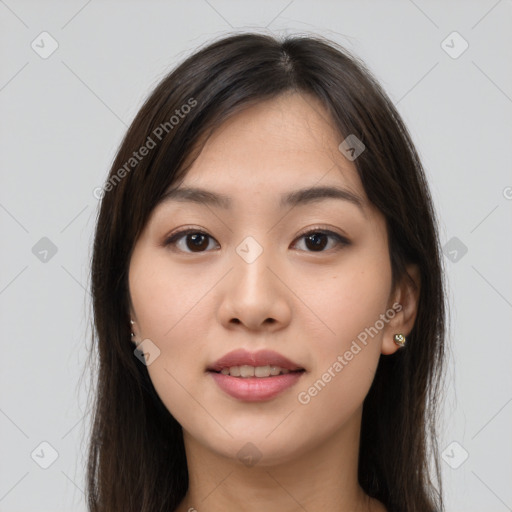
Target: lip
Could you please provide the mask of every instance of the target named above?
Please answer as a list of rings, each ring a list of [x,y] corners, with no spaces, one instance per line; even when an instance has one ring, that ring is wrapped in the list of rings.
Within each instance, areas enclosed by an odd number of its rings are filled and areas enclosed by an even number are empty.
[[[300,379],[305,370],[301,366],[280,354],[269,350],[263,350],[253,353],[240,349],[226,354],[206,369],[221,390],[236,399],[248,402],[259,402],[270,400],[291,387]],[[288,369],[290,373],[267,377],[253,377],[243,378],[219,373],[223,368],[242,365],[259,366],[278,366],[284,369]]]
[[[213,372],[220,372],[222,368],[245,365],[256,366],[278,366],[292,371],[303,370],[301,366],[278,353],[270,350],[262,350],[252,353],[243,349],[240,349],[227,353],[206,369]]]
[[[209,373],[220,389],[232,397],[242,401],[251,402],[260,402],[272,399],[289,388],[296,384],[303,374],[303,371],[262,378],[256,377],[241,378],[210,371]]]

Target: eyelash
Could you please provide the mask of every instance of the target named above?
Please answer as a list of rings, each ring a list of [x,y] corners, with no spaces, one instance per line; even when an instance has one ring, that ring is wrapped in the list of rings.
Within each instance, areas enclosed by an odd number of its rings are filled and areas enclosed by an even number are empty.
[[[350,245],[351,242],[346,238],[333,231],[327,229],[323,229],[318,226],[298,235],[296,240],[301,239],[313,234],[322,234],[327,236],[336,240],[337,250],[339,250],[344,247]],[[189,234],[199,234],[204,235],[213,240],[215,239],[208,234],[200,229],[188,228],[172,234],[165,240],[163,245],[167,247],[172,245],[176,246],[176,243],[182,238]],[[317,251],[302,251],[304,252],[308,252],[312,254],[319,253],[328,252],[332,250],[332,249]],[[189,254],[201,254],[209,251],[200,251],[196,252],[192,251],[180,251]]]

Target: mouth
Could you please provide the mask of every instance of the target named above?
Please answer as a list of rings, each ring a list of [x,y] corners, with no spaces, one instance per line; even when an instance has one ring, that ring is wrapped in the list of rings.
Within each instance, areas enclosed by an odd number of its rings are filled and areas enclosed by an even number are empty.
[[[277,366],[269,366],[271,365],[261,366],[242,365],[238,366],[223,367],[220,371],[208,370],[218,374],[227,375],[238,378],[249,378],[253,377],[260,378],[264,378],[273,377],[290,373],[301,373],[305,371],[304,369],[291,370]]]
[[[207,371],[229,375],[233,377],[248,378],[252,377],[263,378],[275,376],[292,372],[302,372],[306,370],[301,366],[282,355],[274,351],[264,350],[252,353],[242,349],[239,349],[226,354],[215,362],[208,366]]]
[[[295,384],[306,370],[287,358],[273,351],[262,351],[251,353],[244,350],[237,350],[227,354],[208,367],[207,371],[221,390],[236,399],[250,402],[270,400]]]

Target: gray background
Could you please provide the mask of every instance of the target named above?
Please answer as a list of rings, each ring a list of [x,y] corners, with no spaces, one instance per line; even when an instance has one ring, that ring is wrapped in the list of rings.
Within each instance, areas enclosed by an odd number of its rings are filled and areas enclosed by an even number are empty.
[[[2,66],[0,70],[1,148],[0,219],[3,245],[0,278],[2,350],[0,384],[0,511],[84,511],[84,459],[88,427],[87,394],[90,379],[85,368],[90,335],[89,259],[97,205],[93,190],[102,185],[121,138],[146,95],[171,67],[211,38],[248,29],[272,33],[316,33],[330,37],[358,54],[377,76],[403,116],[424,162],[439,215],[452,311],[450,333],[451,343],[441,443],[448,512],[497,512],[512,510],[512,346],[510,333],[512,312],[512,175],[511,171],[512,111],[512,2],[490,0],[455,2],[427,1],[254,1],[196,0],[185,2],[99,1],[39,2],[0,0]],[[47,31],[59,47],[44,59],[40,54],[51,50],[52,40],[40,33]]]

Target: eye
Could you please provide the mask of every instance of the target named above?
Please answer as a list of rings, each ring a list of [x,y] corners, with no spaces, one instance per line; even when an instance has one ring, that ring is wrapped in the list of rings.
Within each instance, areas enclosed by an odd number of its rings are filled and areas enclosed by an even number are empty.
[[[191,228],[174,233],[164,243],[165,246],[171,245],[178,248],[181,252],[193,252],[191,253],[205,252],[209,245],[209,241],[214,240],[210,235],[200,230]]]
[[[189,228],[173,234],[165,240],[164,246],[172,246],[185,253],[196,253],[205,252],[210,248],[210,241],[216,240],[203,231],[197,229]],[[328,250],[334,247],[341,248],[350,244],[349,240],[333,231],[315,228],[300,235],[297,240],[304,239],[306,249],[300,249],[309,252],[325,252],[324,250],[331,240],[331,246]],[[220,247],[218,243],[216,247]]]
[[[299,236],[298,239],[304,239],[307,252],[324,252],[325,247],[329,244],[329,239],[333,242],[329,248],[330,249],[334,247],[341,248],[350,244],[349,240],[335,232],[328,230],[315,228],[304,233]]]

